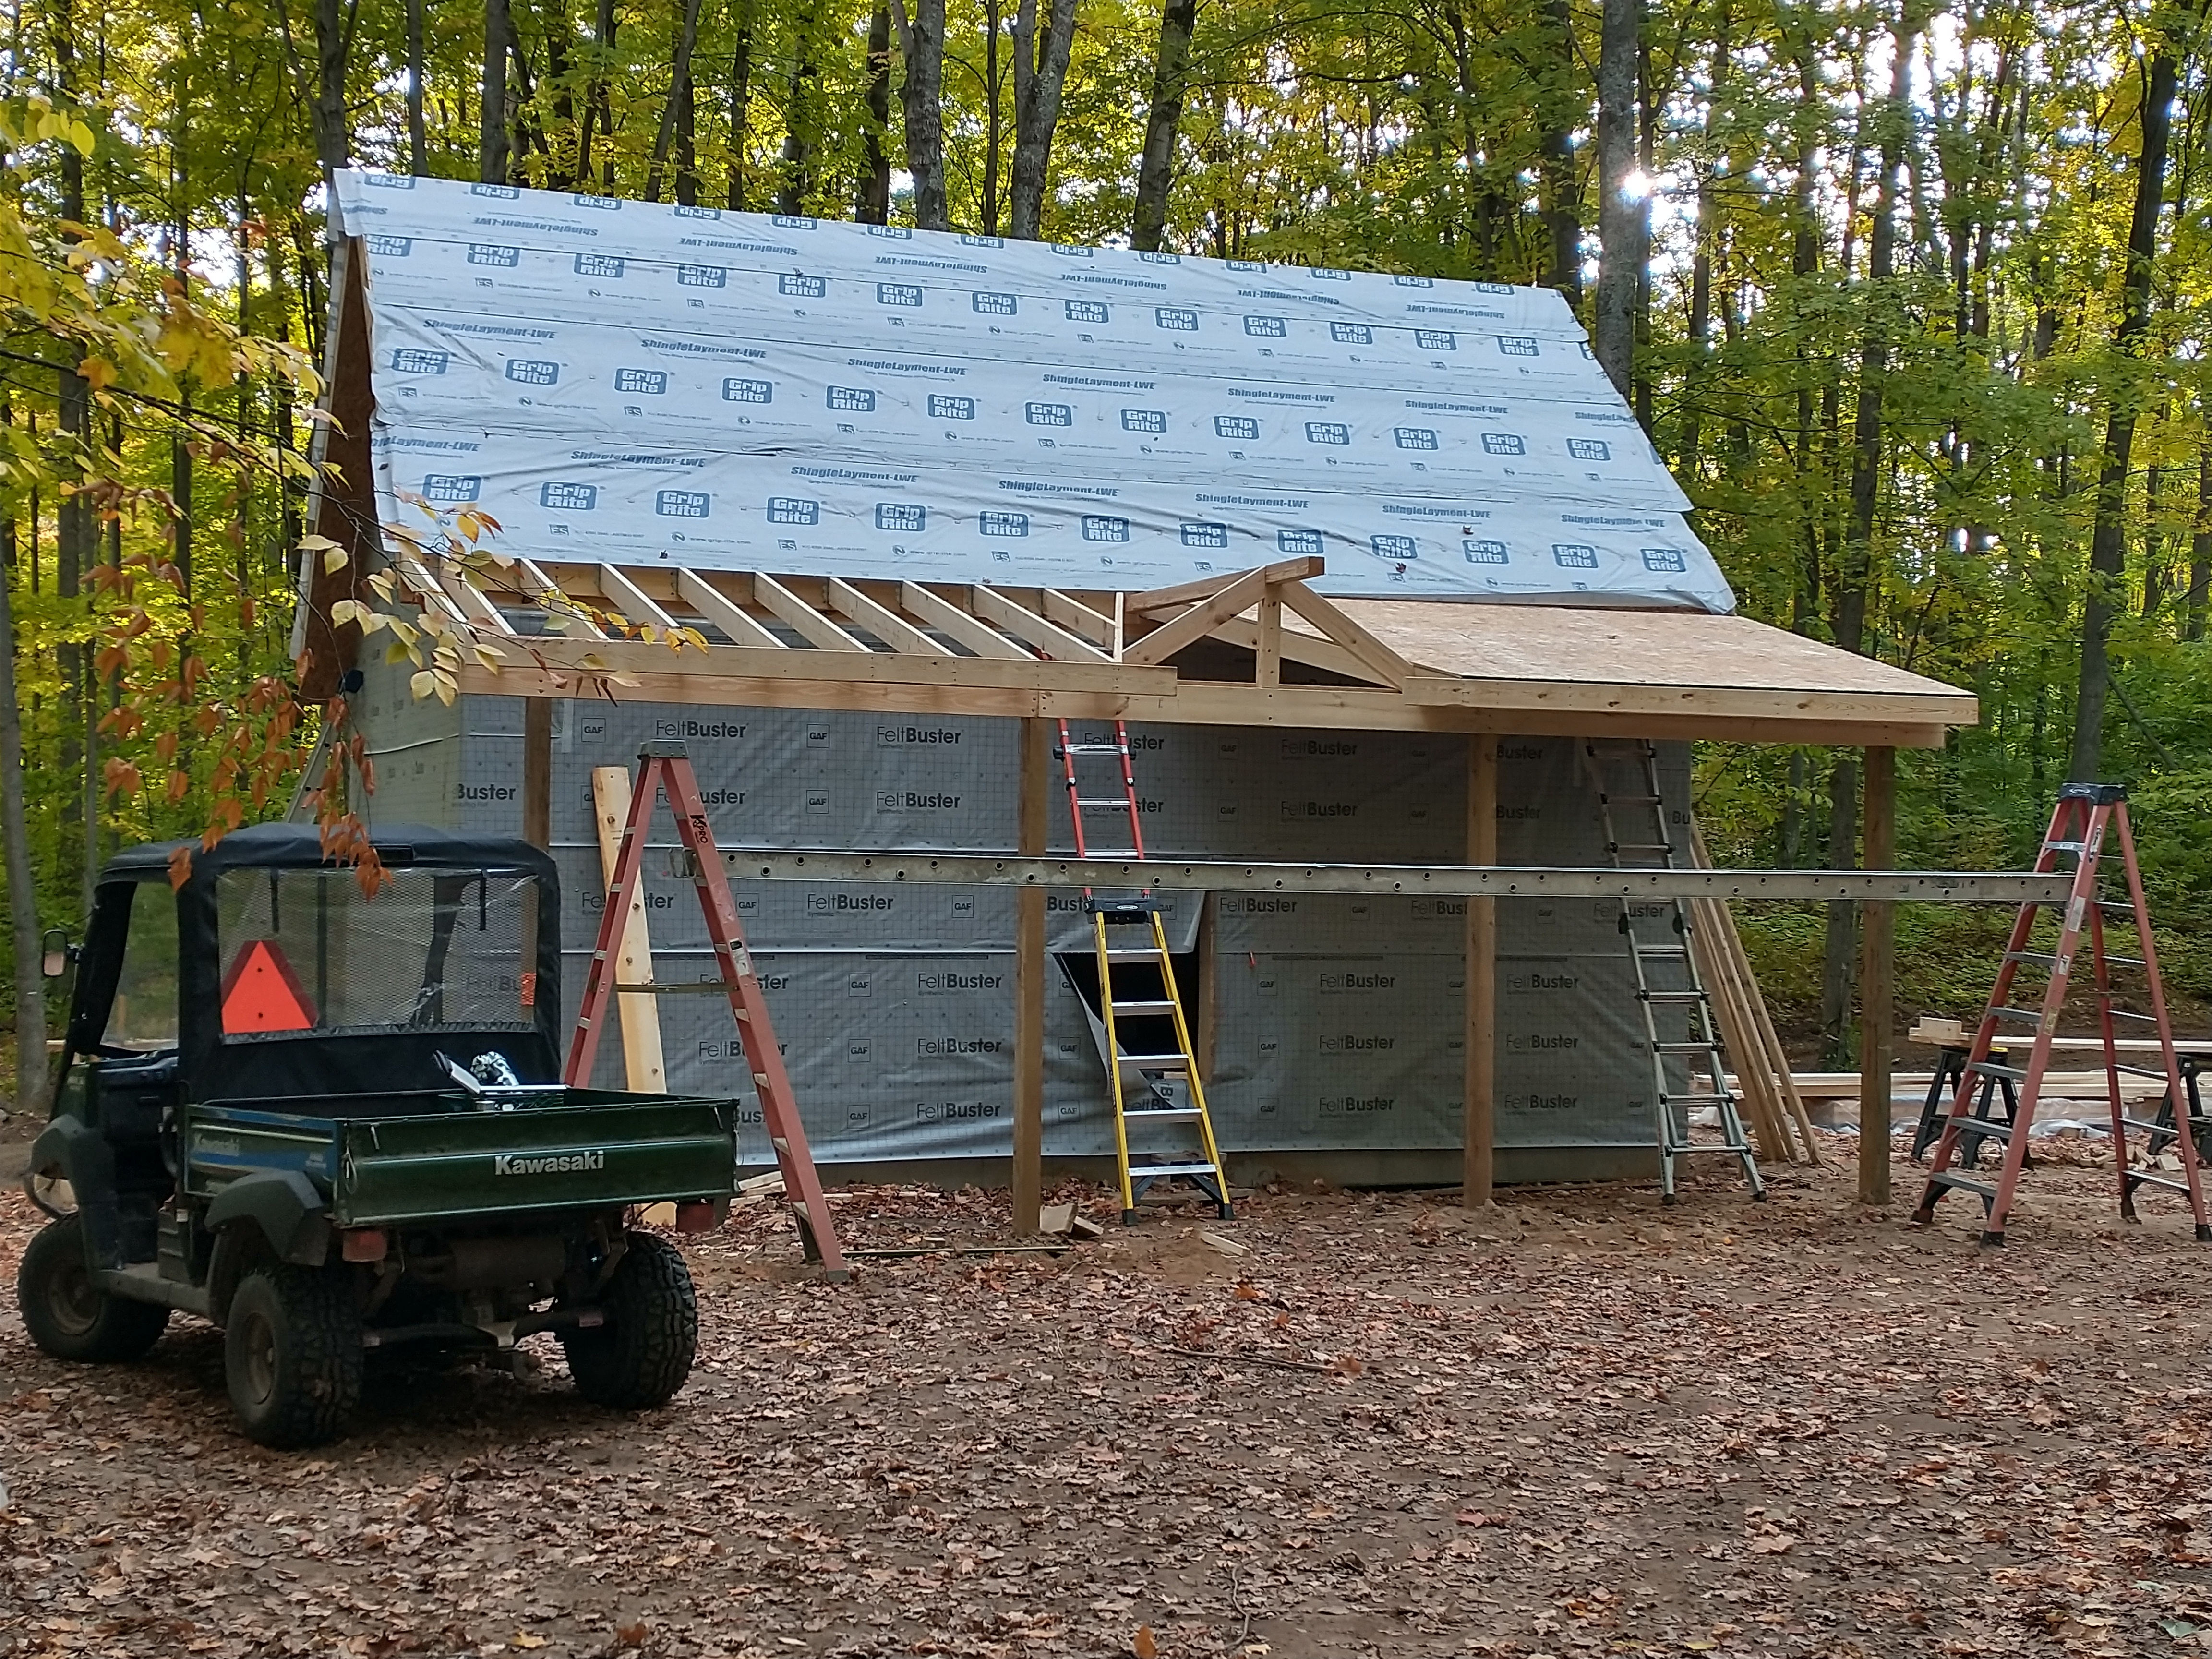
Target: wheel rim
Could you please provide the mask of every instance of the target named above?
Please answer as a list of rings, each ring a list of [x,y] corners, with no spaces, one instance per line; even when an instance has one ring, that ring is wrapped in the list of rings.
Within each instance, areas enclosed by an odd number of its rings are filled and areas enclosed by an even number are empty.
[[[72,1337],[82,1337],[91,1330],[100,1316],[103,1297],[93,1284],[88,1270],[82,1260],[72,1258],[62,1263],[51,1279],[48,1297],[49,1314],[55,1324]]]
[[[276,1345],[272,1322],[258,1312],[246,1313],[238,1334],[241,1363],[240,1381],[250,1403],[258,1405],[266,1402],[276,1391]]]

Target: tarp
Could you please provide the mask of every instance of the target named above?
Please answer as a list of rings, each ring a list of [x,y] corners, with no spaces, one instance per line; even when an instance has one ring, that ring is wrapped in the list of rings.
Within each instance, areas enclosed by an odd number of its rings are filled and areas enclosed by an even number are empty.
[[[702,568],[1090,589],[1142,589],[1308,554],[1328,560],[1322,591],[1342,596],[1608,599],[1732,610],[1730,589],[1681,516],[1688,502],[1598,367],[1565,300],[1548,289],[953,235],[356,172],[339,175],[343,222],[366,253],[380,512],[392,522],[474,502],[499,521],[501,550],[543,559],[651,560]]]

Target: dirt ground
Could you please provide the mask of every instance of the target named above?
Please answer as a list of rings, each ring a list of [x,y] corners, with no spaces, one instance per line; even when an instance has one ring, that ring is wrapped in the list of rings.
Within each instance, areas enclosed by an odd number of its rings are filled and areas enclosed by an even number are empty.
[[[701,1366],[673,1406],[630,1418],[579,1404],[549,1344],[536,1376],[473,1370],[385,1382],[346,1441],[308,1456],[261,1451],[229,1427],[215,1332],[180,1319],[145,1363],[107,1370],[64,1367],[30,1349],[9,1301],[0,1329],[0,1655],[162,1655],[893,1656],[1183,1656],[2164,1654],[2212,1649],[2206,1263],[2175,1200],[2148,1201],[2140,1228],[2112,1219],[2108,1168],[2077,1142],[2032,1176],[2002,1253],[1974,1250],[1978,1210],[1959,1197],[1925,1234],[1850,1200],[1851,1139],[1821,1172],[1778,1172],[1766,1206],[1711,1176],[1671,1212],[1633,1188],[1516,1193],[1472,1220],[1435,1195],[1257,1193],[1228,1225],[1172,1210],[1059,1255],[871,1258],[848,1287],[809,1280],[779,1205],[761,1205],[691,1250],[705,1319]],[[1000,1195],[874,1188],[833,1200],[848,1243],[883,1249],[1003,1237]],[[0,1271],[9,1275],[36,1218],[16,1194],[0,1199]]]

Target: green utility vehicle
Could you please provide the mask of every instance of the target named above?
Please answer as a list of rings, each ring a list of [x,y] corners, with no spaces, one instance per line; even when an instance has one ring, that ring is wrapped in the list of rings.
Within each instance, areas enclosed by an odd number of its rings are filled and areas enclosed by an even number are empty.
[[[52,1120],[33,1145],[26,1185],[51,1220],[24,1251],[17,1291],[27,1333],[49,1354],[79,1361],[129,1361],[150,1348],[176,1310],[223,1328],[228,1391],[244,1432],[270,1446],[303,1446],[337,1436],[358,1396],[368,1352],[410,1344],[475,1351],[512,1364],[519,1338],[553,1332],[584,1396],[612,1407],[663,1404],[684,1382],[696,1351],[696,1303],[684,1256],[662,1237],[627,1225],[631,1206],[672,1200],[679,1231],[719,1225],[733,1188],[738,1102],[573,1089],[559,1084],[559,894],[553,860],[526,842],[394,828],[374,837],[388,878],[372,897],[305,826],[258,826],[192,853],[189,878],[172,891],[170,846],[126,852],[104,871],[84,943],[50,942],[48,971],[76,970]]]

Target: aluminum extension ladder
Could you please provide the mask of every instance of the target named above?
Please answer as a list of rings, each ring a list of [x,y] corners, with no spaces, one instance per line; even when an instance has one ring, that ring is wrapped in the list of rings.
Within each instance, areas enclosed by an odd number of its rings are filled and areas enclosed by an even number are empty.
[[[1160,907],[1147,890],[1127,901],[1097,900],[1086,887],[1084,904],[1092,921],[1105,1061],[1109,1074],[1123,1223],[1134,1224],[1139,1198],[1157,1182],[1183,1180],[1213,1203],[1223,1218],[1233,1215],[1229,1190],[1196,1063],[1194,1045],[1177,990]],[[1142,824],[1126,722],[1114,721],[1112,741],[1079,741],[1065,720],[1060,720],[1058,757],[1062,760],[1077,856],[1145,858]],[[1127,848],[1095,848],[1085,826],[1087,815],[1112,814],[1127,825]],[[1118,762],[1118,779],[1093,787],[1109,792],[1086,795],[1080,772]],[[1130,1050],[1121,1046],[1124,1021],[1148,1039]],[[1162,1149],[1157,1141],[1164,1130],[1183,1144]]]
[[[1652,1074],[1662,1204],[1677,1202],[1677,1159],[1691,1154],[1721,1153],[1737,1158],[1753,1199],[1764,1201],[1767,1192],[1735,1100],[1728,1086],[1723,1048],[1710,998],[1698,974],[1691,947],[1692,919],[1684,900],[1621,900],[1619,926],[1627,946]],[[1584,761],[1595,790],[1607,855],[1615,868],[1626,871],[1677,869],[1658,773],[1656,745],[1648,739],[1625,743],[1585,743]],[[1703,1061],[1711,1079],[1711,1093],[1670,1091],[1669,1061]],[[1704,1107],[1716,1109],[1723,1138],[1717,1145],[1695,1143],[1690,1134],[1689,1114]],[[1669,926],[1668,937],[1655,943],[1638,931],[1636,908],[1655,905]],[[1650,827],[1624,835],[1621,818],[1632,812]],[[1662,1009],[1678,1011],[1680,1018],[1672,1036],[1662,1024]]]
[[[617,988],[613,981],[622,933],[641,877],[647,834],[657,795],[665,790],[704,914],[707,929],[761,1103],[765,1128],[784,1179],[787,1202],[797,1223],[805,1257],[836,1279],[849,1276],[791,1086],[688,754],[681,742],[661,741],[645,744],[585,986],[583,1000],[562,1075],[569,1087],[588,1086],[603,1024]]]
[[[2061,859],[2075,860],[2069,895],[2063,901],[2030,901],[2018,913],[1990,1000],[1975,1036],[1930,1162],[1929,1180],[1911,1220],[1923,1226],[1932,1221],[1935,1206],[1953,1189],[1980,1196],[1984,1208],[1984,1247],[2002,1246],[2053,1045],[2086,932],[2104,1054],[2120,1215],[2135,1222],[2136,1189],[2148,1185],[2186,1194],[2199,1242],[2212,1242],[2198,1147],[2201,1126],[2178,1059],[2123,787],[2071,783],[2062,788],[2034,867],[2039,872],[2063,872]],[[2162,1123],[2130,1119],[2122,1108],[2120,1077],[2128,1073],[2165,1079],[2170,1113]],[[2161,1065],[2156,1068],[2123,1064],[2116,1046],[2116,1023],[2124,1020],[2153,1025],[2159,1041]],[[1994,1184],[1955,1171],[1952,1168],[1967,1136],[1994,1139],[2005,1146],[2003,1164]],[[1970,1103],[1984,1079],[1994,1078],[2019,1084],[2018,1106],[2008,1125],[1969,1115]],[[2154,1150],[2166,1135],[2181,1165],[2180,1179],[2130,1165],[2127,1135],[2130,1129],[2146,1133]],[[2111,970],[2115,966],[2140,969],[2147,981],[2149,1015],[2114,1009]],[[2029,1056],[2023,1068],[1990,1059],[2001,1024],[2033,1026]],[[2127,887],[2124,900],[2101,897],[2100,869],[2109,836],[2117,836]],[[2106,948],[2105,920],[2109,914],[2136,931],[2141,957],[2114,956]],[[2023,967],[2046,975],[2039,1006],[2013,1006],[2014,981]],[[2049,950],[2030,948],[2042,909],[2058,908],[2057,937]]]

